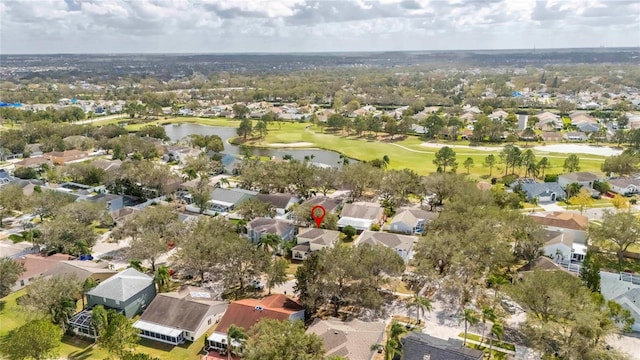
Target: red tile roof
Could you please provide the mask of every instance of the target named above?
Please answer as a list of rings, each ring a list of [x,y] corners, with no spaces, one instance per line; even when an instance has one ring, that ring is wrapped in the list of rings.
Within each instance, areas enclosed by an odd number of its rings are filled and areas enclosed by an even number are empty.
[[[56,266],[60,261],[73,259],[70,255],[64,254],[56,254],[49,256],[44,256],[36,254],[29,254],[15,260],[25,265],[25,271],[18,280],[22,280],[39,277]]]
[[[293,314],[304,309],[300,304],[282,294],[276,294],[265,297],[261,300],[257,299],[243,299],[231,303],[216,328],[216,332],[224,334],[231,325],[235,325],[244,329],[248,330],[260,320],[263,318],[267,318],[279,320],[287,320]]]

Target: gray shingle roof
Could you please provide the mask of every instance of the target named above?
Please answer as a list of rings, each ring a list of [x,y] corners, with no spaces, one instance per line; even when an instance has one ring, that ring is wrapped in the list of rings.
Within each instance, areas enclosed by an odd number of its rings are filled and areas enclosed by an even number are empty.
[[[430,354],[429,360],[481,360],[485,354],[481,351],[468,348],[462,346],[462,342],[454,339],[445,340],[433,337],[427,334],[413,332],[402,339],[403,349],[402,360],[425,360],[425,355]]]
[[[287,206],[292,199],[297,199],[295,195],[289,194],[278,193],[276,194],[257,194],[256,198],[261,201],[267,203],[271,205],[277,209],[286,209]]]
[[[417,241],[417,237],[413,236],[402,235],[383,232],[364,230],[358,239],[358,244],[383,245],[396,250],[401,249],[405,251],[411,250],[415,241]]]
[[[311,243],[327,246],[329,246],[336,242],[339,236],[340,232],[334,230],[330,230],[314,228],[311,228],[306,230],[301,230],[297,237],[299,242],[303,242],[307,241]]]
[[[345,204],[339,217],[349,217],[353,218],[373,220],[377,220],[381,218],[383,214],[383,209],[378,204],[372,203],[348,203],[350,204]]]
[[[306,332],[318,335],[321,338],[328,355],[336,355],[346,357],[350,359],[367,359],[371,357],[371,345],[381,342],[385,327],[384,322],[366,322],[355,319],[344,321],[334,318],[330,318],[325,320],[316,319]]]
[[[153,285],[153,278],[132,268],[128,268],[111,277],[98,285],[97,287],[89,291],[87,295],[106,298],[125,302],[130,298],[149,286],[149,285]]]
[[[175,297],[164,294],[158,294],[144,312],[140,319],[144,321],[185,330],[196,331],[202,322],[209,313],[223,313],[229,305],[225,302],[211,302],[207,303]]]
[[[227,189],[217,188],[212,191],[210,198],[215,201],[217,201],[234,204],[235,205],[244,200],[253,197],[258,193],[252,191],[240,189]]]
[[[533,199],[536,197],[540,197],[549,196],[553,193],[555,193],[557,199],[564,199],[566,196],[566,192],[562,188],[557,182],[540,183],[534,182],[536,183],[522,183],[521,188],[527,195],[527,199]]]

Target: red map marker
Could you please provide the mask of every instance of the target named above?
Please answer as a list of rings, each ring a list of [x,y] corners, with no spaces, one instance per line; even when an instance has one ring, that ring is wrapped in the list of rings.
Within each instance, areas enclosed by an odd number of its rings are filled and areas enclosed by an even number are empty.
[[[317,227],[320,228],[320,226],[326,214],[326,211],[324,207],[319,205],[317,205],[312,208],[311,213],[312,218],[313,218],[316,223]]]

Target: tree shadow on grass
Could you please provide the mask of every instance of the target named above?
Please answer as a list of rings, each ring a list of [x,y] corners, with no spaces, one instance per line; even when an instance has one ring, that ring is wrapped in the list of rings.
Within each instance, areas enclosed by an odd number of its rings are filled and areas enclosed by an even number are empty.
[[[1,312],[5,309],[6,303],[6,301],[2,300],[0,300],[0,312]]]
[[[94,345],[93,341],[67,335],[65,335],[62,340],[62,343],[72,346],[79,349],[68,354],[69,359],[77,360],[81,360],[93,358]]]

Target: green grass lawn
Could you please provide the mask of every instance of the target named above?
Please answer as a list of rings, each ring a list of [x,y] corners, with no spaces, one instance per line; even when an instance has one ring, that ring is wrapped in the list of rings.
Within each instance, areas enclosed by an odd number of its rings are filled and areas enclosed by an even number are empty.
[[[494,340],[493,345],[494,348],[499,348],[509,350],[514,352],[516,348],[514,344],[506,343],[499,341]],[[481,342],[481,335],[471,333],[467,333],[467,339],[469,340],[473,340],[479,342]],[[464,340],[464,334],[463,332],[457,335]],[[485,343],[488,345],[489,340],[486,336],[484,340],[484,344]]]
[[[618,262],[617,258],[615,254],[595,253],[594,259],[601,269],[601,270],[613,272],[618,272]],[[640,260],[633,259],[629,258],[625,258],[622,262],[623,271],[631,271],[635,273],[640,273]]]
[[[198,359],[204,344],[204,335],[192,343],[187,341],[186,343],[179,346],[172,346],[146,339],[142,339],[136,349],[137,352],[144,353],[163,359],[177,360],[188,359]],[[0,299],[0,338],[4,337],[12,330],[22,325],[28,321],[28,314],[21,309],[16,303],[16,299],[25,294],[27,290],[23,289]],[[88,341],[80,338],[69,336],[65,336],[59,349],[59,355],[69,359],[101,359],[108,358],[109,354],[105,351],[95,346],[92,341]],[[207,332],[210,334],[214,329],[211,329]]]
[[[335,132],[321,129],[308,123],[286,122],[270,124],[268,132],[264,138],[247,141],[247,145],[258,147],[267,147],[271,144],[278,143],[284,144],[302,142],[308,142],[313,147],[336,151],[355,159],[367,161],[382,158],[385,154],[391,158],[390,169],[397,169],[409,168],[422,175],[426,175],[435,171],[437,167],[432,163],[438,148],[420,146],[424,141],[416,136],[410,135],[406,136],[396,135],[394,139],[381,141],[373,136],[368,134],[358,137],[344,135],[341,131]],[[468,171],[461,165],[468,156],[474,160],[474,166],[469,169],[469,173],[475,177],[489,175],[489,168],[483,166],[485,157],[489,154],[498,154],[499,146],[495,143],[496,151],[487,151],[474,148],[455,148],[458,164],[458,173],[464,173]],[[172,117],[165,119],[161,119],[142,124],[132,124],[125,127],[130,132],[136,131],[147,125],[182,123],[195,123],[204,125],[238,127],[240,122],[234,119],[220,118]],[[563,165],[566,154],[554,153],[543,153],[533,150],[539,159],[544,156],[548,157],[552,166],[546,170],[547,174],[558,174],[564,172]],[[600,167],[605,157],[590,155],[579,155],[581,171],[587,171],[600,172]],[[504,164],[497,164],[493,169],[493,176],[501,177],[505,172]],[[468,145],[468,142],[461,142],[457,141],[450,144]],[[516,168],[516,173],[523,175],[524,170]],[[123,119],[115,119],[117,123]]]
[[[305,128],[310,124],[302,123],[282,123],[279,129],[277,124],[269,126],[269,131],[263,139],[249,141],[248,145],[268,147],[272,143],[286,143],[306,142],[311,143],[315,147],[337,151],[349,157],[360,160],[370,160],[382,158],[385,154],[390,157],[391,162],[389,167],[393,169],[400,169],[407,168],[412,169],[420,174],[425,175],[435,171],[436,167],[433,163],[436,152],[440,149],[421,146],[424,141],[415,136],[398,136],[392,141],[381,141],[363,136],[364,137],[344,136],[341,132],[333,133],[321,132],[319,127]],[[453,150],[457,153],[458,173],[464,173],[468,171],[461,165],[468,156],[474,160],[474,166],[469,169],[469,173],[477,176],[488,175],[490,169],[483,166],[485,157],[489,154],[497,154],[497,151],[487,151],[471,148],[459,148]],[[590,171],[599,172],[604,157],[585,155],[580,159],[581,171]],[[566,154],[544,154],[551,161],[551,167],[545,171],[549,174],[564,172],[562,168]],[[502,176],[505,170],[504,165],[498,164],[493,169],[494,176]],[[516,173],[523,175],[524,170],[516,169]],[[542,154],[537,152],[538,158],[542,158]]]

